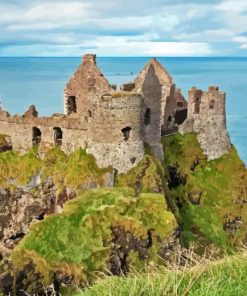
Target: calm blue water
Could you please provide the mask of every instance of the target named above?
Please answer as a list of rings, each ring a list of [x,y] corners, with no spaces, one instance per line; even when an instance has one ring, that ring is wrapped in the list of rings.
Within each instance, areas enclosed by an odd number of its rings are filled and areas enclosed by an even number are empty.
[[[34,104],[36,105],[40,115],[47,115],[59,112],[63,112],[63,89],[67,81],[82,60],[79,58],[0,58],[0,97],[4,107],[13,114],[18,113],[23,113],[29,105]],[[158,58],[164,65],[173,77],[177,85],[182,88],[183,93],[187,97],[188,91],[193,85],[203,89],[207,89],[208,85],[219,85],[221,89],[227,92],[227,122],[232,141],[237,148],[242,159],[247,163],[247,58]],[[135,76],[142,68],[149,58],[98,58],[98,64],[111,83],[121,84],[122,82],[133,80]]]

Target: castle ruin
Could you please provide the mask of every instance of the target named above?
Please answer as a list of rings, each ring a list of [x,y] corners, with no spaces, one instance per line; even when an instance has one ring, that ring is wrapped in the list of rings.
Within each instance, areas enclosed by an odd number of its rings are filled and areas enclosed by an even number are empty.
[[[229,151],[231,147],[231,145],[226,125],[225,103],[226,95],[224,92],[220,91],[217,86],[210,86],[207,92],[204,92],[194,87],[189,91],[188,106],[188,114],[187,118],[183,124],[179,127],[179,131],[183,134],[191,132],[196,132],[198,141],[202,149],[209,160],[217,159]]]
[[[38,145],[42,148],[57,146],[68,153],[80,147],[93,154],[100,167],[112,166],[120,172],[126,172],[137,164],[144,157],[144,147],[145,143],[149,144],[159,159],[163,159],[163,148],[161,144],[161,136],[170,134],[178,131],[182,133],[197,132],[199,142],[209,159],[219,158],[230,149],[230,142],[226,128],[225,115],[225,94],[218,91],[218,87],[210,87],[208,92],[203,92],[194,88],[189,92],[188,108],[180,89],[176,87],[172,78],[163,66],[154,58],[143,69],[133,82],[124,83],[118,91],[116,86],[110,84],[96,65],[96,55],[88,54],[83,57],[82,63],[78,68],[67,84],[64,91],[64,114],[55,114],[50,117],[39,117],[34,105],[30,106],[23,116],[16,115],[12,116],[4,110],[0,110],[0,133],[10,136],[13,149],[27,152],[34,145]]]

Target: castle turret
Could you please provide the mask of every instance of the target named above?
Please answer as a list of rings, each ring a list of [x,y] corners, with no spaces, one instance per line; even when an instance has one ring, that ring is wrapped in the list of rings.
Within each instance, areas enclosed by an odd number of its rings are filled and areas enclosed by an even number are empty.
[[[220,157],[229,151],[231,147],[230,141],[226,126],[225,101],[226,96],[224,92],[220,91],[217,86],[210,86],[207,92],[204,92],[194,87],[189,91],[188,112],[188,116],[186,120],[180,128],[179,131],[183,134],[191,132],[195,132],[199,135],[197,137],[202,149],[207,156],[209,160],[215,159]]]

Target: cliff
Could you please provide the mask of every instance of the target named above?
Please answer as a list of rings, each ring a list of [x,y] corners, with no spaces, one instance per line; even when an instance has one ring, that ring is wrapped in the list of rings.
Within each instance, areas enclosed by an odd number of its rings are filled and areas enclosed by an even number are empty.
[[[41,292],[44,283],[47,287],[52,284],[62,292],[74,285],[80,285],[87,281],[94,282],[93,272],[101,272],[106,269],[117,275],[122,272],[127,273],[131,267],[141,269],[149,262],[163,263],[172,262],[177,251],[196,243],[197,252],[202,253],[206,246],[214,245],[224,252],[246,245],[247,226],[246,189],[247,171],[234,148],[227,154],[216,160],[208,161],[197,140],[196,134],[191,133],[183,136],[179,134],[163,137],[162,142],[164,149],[164,162],[160,162],[153,153],[151,147],[147,145],[145,149],[145,156],[140,163],[126,174],[118,174],[109,182],[112,169],[104,170],[98,169],[93,158],[81,150],[68,156],[57,148],[41,159],[37,151],[21,156],[13,152],[5,152],[0,155],[1,173],[6,166],[10,168],[1,178],[2,194],[4,202],[2,210],[6,215],[5,224],[1,224],[3,232],[2,237],[2,254],[5,258],[1,266],[0,286],[6,293],[12,291],[14,281],[17,290],[24,289],[30,293]],[[111,189],[87,189],[106,185],[116,187]],[[23,171],[21,175],[10,169],[15,165]],[[40,181],[33,178],[38,173]],[[9,165],[2,160],[9,159]],[[10,250],[16,245],[15,251]]]

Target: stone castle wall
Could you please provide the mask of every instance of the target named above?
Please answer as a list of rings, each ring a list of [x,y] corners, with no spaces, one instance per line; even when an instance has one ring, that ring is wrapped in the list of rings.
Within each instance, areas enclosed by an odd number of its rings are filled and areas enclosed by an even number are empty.
[[[34,144],[33,128],[38,128],[41,133],[39,146],[43,148],[56,146],[55,133],[54,128],[59,128],[62,132],[62,138],[59,144],[62,150],[68,153],[73,151],[78,148],[87,149],[87,152],[93,154],[97,163],[101,167],[114,166],[120,173],[125,172],[137,164],[144,157],[144,141],[143,122],[144,102],[143,95],[123,92],[111,94],[103,95],[97,103],[97,108],[87,117],[79,116],[69,117],[62,115],[57,115],[53,117],[38,117],[37,115],[29,114],[22,116],[11,116],[7,113],[3,111],[0,112],[0,134],[10,135],[12,143],[13,149],[25,152],[31,149]]]
[[[219,91],[218,87],[211,86],[207,92],[204,92],[195,88],[193,88],[189,91],[188,116],[186,120],[180,128],[180,132],[184,134],[184,133],[195,132],[198,134],[197,137],[202,149],[207,156],[209,160],[216,159],[220,157],[229,151],[231,147],[230,141],[226,126],[225,101],[226,96],[224,92]]]
[[[142,159],[144,155],[144,142],[143,123],[144,101],[142,96],[139,94],[114,93],[116,94],[103,96],[101,100],[97,103],[97,107],[96,109],[89,127],[91,131],[91,140],[89,143],[88,152],[94,155],[99,166],[103,167],[112,165],[115,168],[120,172],[126,171],[130,169]]]
[[[61,147],[65,152],[70,152],[79,147],[85,148],[88,137],[88,128],[85,118],[67,118],[63,115],[55,117],[34,117],[16,116],[12,116],[6,115],[6,112],[0,112],[0,134],[10,135],[13,149],[21,151],[26,151],[31,149],[34,145],[33,138],[33,129],[38,128],[41,133],[41,143],[43,147],[48,146],[55,145],[55,139],[54,128],[60,128],[62,132],[62,136]]]

